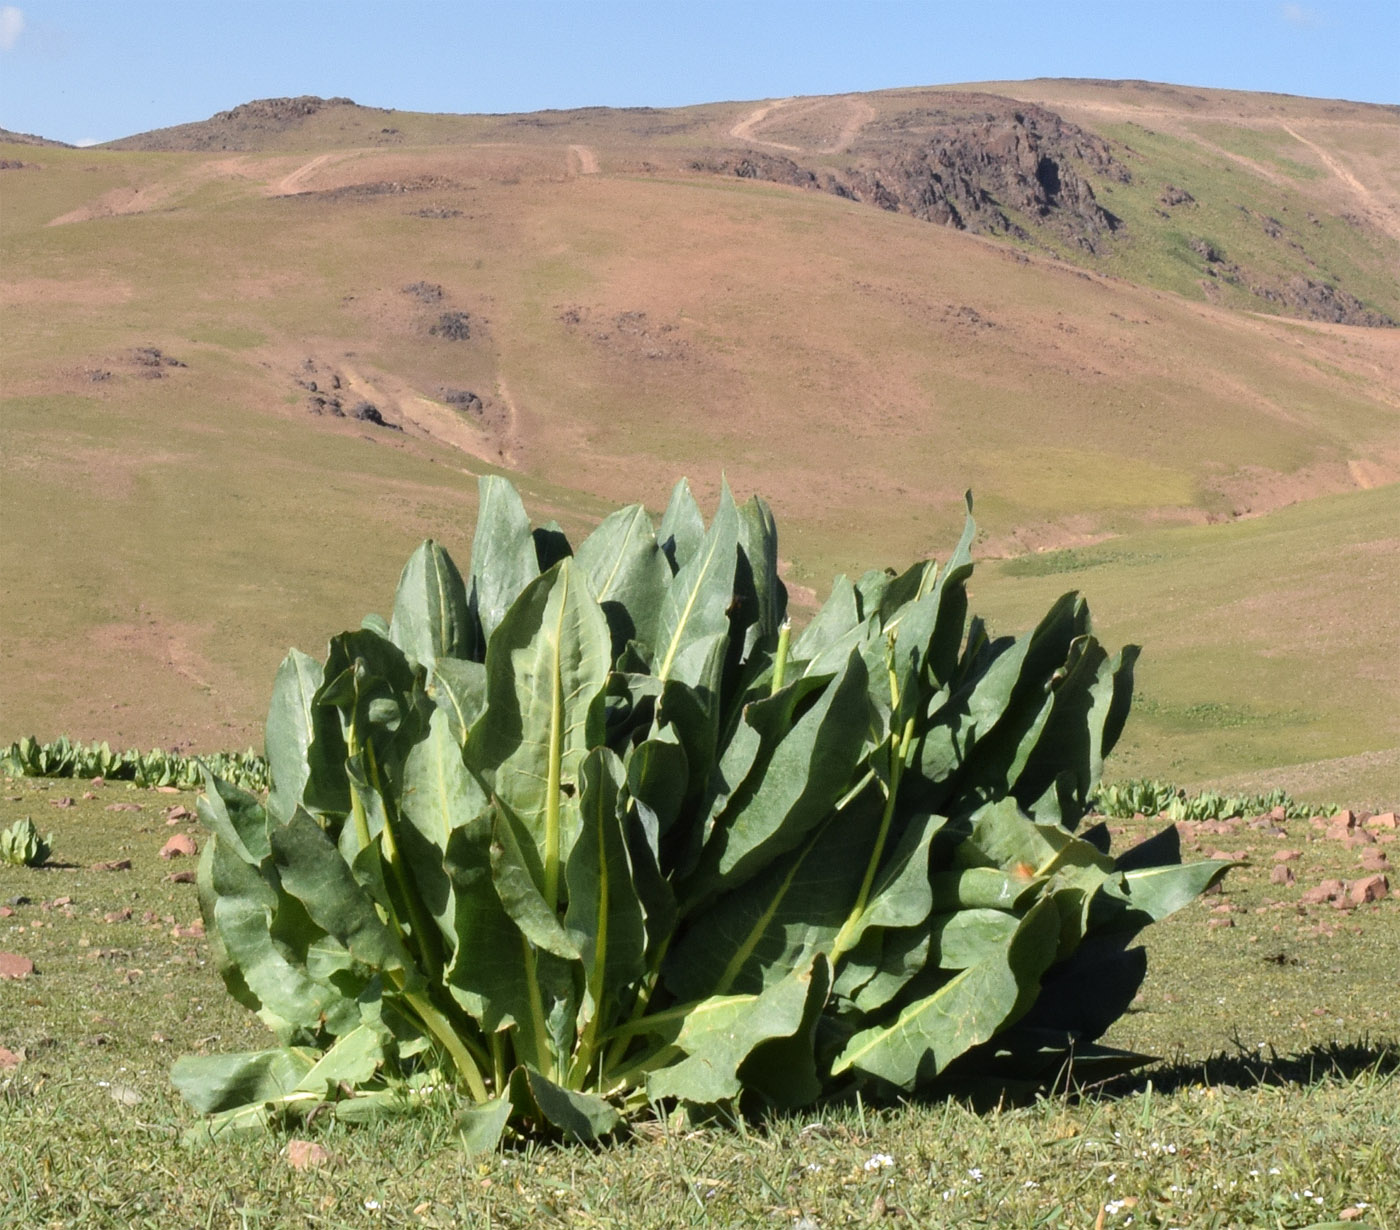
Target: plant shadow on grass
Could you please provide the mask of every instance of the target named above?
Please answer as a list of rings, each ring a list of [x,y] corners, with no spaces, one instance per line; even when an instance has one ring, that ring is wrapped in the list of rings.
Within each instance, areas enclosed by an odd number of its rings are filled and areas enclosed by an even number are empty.
[[[1315,1045],[1296,1053],[1280,1055],[1270,1047],[1267,1055],[1236,1041],[1236,1051],[1218,1053],[1203,1060],[1170,1062],[1129,1073],[1083,1091],[1102,1097],[1123,1097],[1142,1092],[1150,1085],[1155,1092],[1169,1093],[1192,1087],[1228,1087],[1238,1089],[1314,1085],[1330,1079],[1351,1080],[1364,1075],[1390,1077],[1400,1073],[1400,1042],[1364,1040],[1350,1043],[1331,1042]]]

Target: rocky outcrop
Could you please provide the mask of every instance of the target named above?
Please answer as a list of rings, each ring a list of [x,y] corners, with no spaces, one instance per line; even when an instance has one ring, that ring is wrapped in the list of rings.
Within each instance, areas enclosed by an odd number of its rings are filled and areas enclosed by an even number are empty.
[[[756,151],[692,162],[694,168],[825,191],[956,229],[1033,240],[1041,228],[1094,253],[1121,222],[1098,203],[1089,174],[1129,183],[1130,172],[1115,158],[1110,144],[1046,109],[988,95],[950,95],[947,106],[915,108],[866,127],[846,166],[833,169],[806,167],[791,157]]]

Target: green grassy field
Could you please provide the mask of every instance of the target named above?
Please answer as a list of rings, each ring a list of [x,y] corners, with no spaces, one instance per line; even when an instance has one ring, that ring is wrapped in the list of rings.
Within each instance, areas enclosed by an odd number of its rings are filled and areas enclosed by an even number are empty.
[[[421,1115],[355,1127],[321,1115],[313,1124],[195,1147],[180,1142],[197,1121],[169,1086],[169,1066],[179,1054],[260,1048],[271,1036],[224,992],[199,929],[194,885],[170,881],[191,862],[157,857],[172,832],[205,836],[176,809],[193,808],[193,796],[71,781],[0,781],[0,828],[27,814],[56,838],[50,866],[0,869],[0,949],[34,961],[32,975],[0,983],[0,1222],[39,1227],[362,1225],[443,1226],[844,1226],[900,1216],[911,1225],[1308,1227],[1343,1220],[1381,1230],[1400,1225],[1394,1181],[1400,1022],[1387,974],[1400,963],[1400,906],[1394,896],[1347,912],[1301,900],[1324,877],[1358,878],[1363,852],[1395,849],[1383,842],[1352,850],[1301,820],[1274,834],[1241,820],[1211,831],[1184,829],[1187,848],[1247,859],[1213,895],[1146,932],[1150,971],[1141,996],[1105,1041],[1161,1055],[1159,1063],[1105,1088],[981,1111],[956,1103],[896,1107],[834,1106],[806,1115],[703,1125],[658,1120],[599,1150],[533,1143],[478,1157],[460,1149],[450,1095]],[[1295,850],[1296,885],[1270,884],[1276,854]],[[299,1139],[324,1150],[323,1160],[303,1170],[291,1163]],[[1115,845],[1137,841],[1152,822],[1115,823]],[[96,870],[95,865],[130,859],[130,870]]]

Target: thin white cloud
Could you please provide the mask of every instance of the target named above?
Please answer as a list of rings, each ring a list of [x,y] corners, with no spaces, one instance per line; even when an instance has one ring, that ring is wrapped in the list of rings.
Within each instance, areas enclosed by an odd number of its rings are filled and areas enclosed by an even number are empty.
[[[101,143],[98,138],[85,137],[72,142],[75,146],[83,148],[97,145]]]
[[[1321,24],[1321,17],[1318,12],[1299,3],[1285,3],[1281,10],[1283,19],[1287,24],[1297,27],[1306,28],[1315,27]]]
[[[7,5],[0,8],[0,51],[9,51],[13,49],[25,28],[25,20],[22,10],[15,6]]]

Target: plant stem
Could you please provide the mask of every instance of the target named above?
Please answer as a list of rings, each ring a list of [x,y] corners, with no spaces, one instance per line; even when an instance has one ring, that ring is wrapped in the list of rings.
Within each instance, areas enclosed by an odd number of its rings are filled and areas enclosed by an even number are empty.
[[[784,685],[785,676],[790,642],[790,634],[791,628],[790,621],[784,620],[779,631],[779,636],[774,663],[774,670],[770,695],[775,695]]]
[[[855,905],[833,943],[830,958],[833,967],[851,944],[851,936],[865,909],[891,827],[906,754],[914,739],[915,722],[912,714],[907,720],[902,735],[891,741],[890,781],[877,839],[865,872]]]

